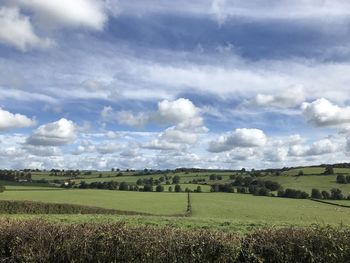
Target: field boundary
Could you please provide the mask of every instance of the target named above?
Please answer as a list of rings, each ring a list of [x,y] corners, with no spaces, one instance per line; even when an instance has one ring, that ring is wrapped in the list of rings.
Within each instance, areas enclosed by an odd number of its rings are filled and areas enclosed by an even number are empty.
[[[90,206],[78,205],[74,204],[56,203],[49,203],[30,201],[6,200],[0,200],[0,214],[104,214],[127,215],[134,215],[155,216],[155,214],[132,211],[128,211],[112,209]]]
[[[189,191],[187,194],[187,203],[186,214],[185,212],[186,216],[191,216],[192,214],[192,210],[191,197]]]
[[[350,208],[350,206],[346,205],[343,205],[339,204],[326,201],[323,200],[310,198],[311,201],[313,201],[317,202],[331,205],[336,206],[347,208]]]

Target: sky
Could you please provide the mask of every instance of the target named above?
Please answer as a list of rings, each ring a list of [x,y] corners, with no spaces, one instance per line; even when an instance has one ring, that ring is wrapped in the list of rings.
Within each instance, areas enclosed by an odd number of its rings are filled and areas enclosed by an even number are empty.
[[[185,167],[236,169],[245,168],[251,169],[276,168],[328,163],[349,162],[350,149],[350,2],[346,0],[196,0],[192,1],[144,0],[0,0],[0,169],[88,169],[109,170],[113,168],[126,169],[169,169]]]

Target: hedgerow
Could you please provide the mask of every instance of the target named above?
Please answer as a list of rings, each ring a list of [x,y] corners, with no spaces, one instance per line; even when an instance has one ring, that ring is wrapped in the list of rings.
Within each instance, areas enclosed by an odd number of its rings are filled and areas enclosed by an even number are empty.
[[[29,201],[12,201],[0,200],[0,214],[111,214],[134,215],[149,215],[151,214],[128,211],[125,211],[110,209],[88,206],[70,204],[48,203],[37,202]]]
[[[93,223],[81,224],[61,224],[35,220],[31,221],[7,220],[2,219],[0,223],[0,262],[236,262],[240,263],[247,262],[320,262],[335,263],[350,262],[350,230],[338,228],[325,228],[315,227],[302,229],[294,228],[255,230],[255,232],[246,235],[216,231],[202,230],[186,230],[167,227],[161,228],[146,226],[133,227],[122,223],[102,224]]]

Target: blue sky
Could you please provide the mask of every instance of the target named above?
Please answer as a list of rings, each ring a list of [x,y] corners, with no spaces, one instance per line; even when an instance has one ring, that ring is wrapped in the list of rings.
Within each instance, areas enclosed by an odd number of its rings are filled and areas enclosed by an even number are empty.
[[[62,0],[5,0],[0,3],[0,168],[59,168],[72,169],[151,168],[160,169],[180,167],[223,168],[267,168],[348,161],[350,146],[350,103],[349,99],[350,69],[350,2],[342,0],[279,1],[205,0],[190,1]]]

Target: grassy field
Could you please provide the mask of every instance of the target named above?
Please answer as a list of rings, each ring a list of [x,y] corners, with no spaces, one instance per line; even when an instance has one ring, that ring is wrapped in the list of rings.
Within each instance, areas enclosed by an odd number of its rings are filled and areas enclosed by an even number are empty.
[[[40,190],[24,191],[6,191],[0,194],[0,200],[18,200],[37,201],[53,203],[65,203],[81,205],[86,205],[119,210],[140,212],[165,215],[181,214],[185,212],[186,206],[186,193],[151,193],[137,192],[121,191],[99,190],[79,190],[68,190],[54,191],[50,190],[44,191]]]
[[[290,225],[308,225],[313,223],[326,224],[342,224],[350,225],[350,209],[346,208],[342,208],[325,204],[317,203],[310,200],[280,198],[261,197],[244,194],[208,193],[210,194],[192,194],[192,199],[193,217],[217,219],[233,220],[249,222],[253,224],[264,224],[279,225],[283,224]]]
[[[176,185],[167,185],[163,184],[165,193],[138,192],[85,189],[62,189],[50,184],[18,183],[14,182],[0,181],[7,189],[4,193],[0,193],[0,200],[23,200],[53,203],[63,203],[92,206],[104,208],[147,213],[153,214],[155,216],[77,215],[23,215],[5,216],[12,218],[27,218],[38,217],[57,222],[106,222],[125,221],[131,224],[155,225],[160,226],[169,225],[184,228],[203,228],[247,231],[253,228],[271,226],[307,226],[312,224],[331,225],[343,225],[350,226],[350,208],[343,208],[332,205],[319,203],[309,200],[303,200],[254,196],[246,194],[210,193],[210,185],[201,185],[203,193],[191,193],[192,211],[191,217],[183,217],[187,206],[187,193],[167,193],[170,186],[174,189]],[[325,168],[315,167],[303,168],[304,176],[296,176],[300,169],[286,171],[280,176],[264,176],[260,179],[277,181],[285,188],[291,188],[305,191],[310,193],[312,188],[328,191],[332,188],[340,188],[345,195],[350,195],[350,184],[346,185],[336,184],[336,175],[321,175]],[[156,180],[165,174],[141,175],[136,175],[132,172],[123,172],[123,176],[116,176],[117,172],[94,172],[86,176],[82,174],[75,182],[85,181],[89,183],[93,182],[114,181],[135,184],[139,178],[152,178]],[[196,189],[199,184],[188,184],[195,179],[205,179],[205,183],[215,183],[209,179],[210,174],[222,175],[222,180],[215,182],[222,183],[229,181],[229,177],[234,172],[210,173],[178,173],[168,172],[168,176],[180,175],[180,184],[183,190],[187,187],[192,190]],[[32,176],[34,180],[44,179],[51,182],[56,179],[68,179],[68,177],[61,177],[51,176],[47,173],[37,173]],[[350,173],[350,169],[335,169],[336,173]],[[350,205],[350,201],[333,201],[339,204]]]
[[[340,184],[336,183],[336,175],[317,175],[291,176],[283,175],[281,176],[269,176],[261,177],[265,180],[270,180],[275,181],[281,184],[285,188],[291,188],[299,190],[302,190],[306,192],[311,193],[312,188],[316,188],[322,191],[323,190],[329,191],[333,188],[338,188],[342,190],[343,194],[350,195],[350,184]]]
[[[303,200],[252,196],[248,194],[208,193],[192,193],[191,196],[193,213],[190,219],[174,219],[153,217],[148,219],[137,217],[131,219],[134,223],[145,220],[145,224],[163,225],[172,222],[177,225],[184,224],[185,227],[221,228],[225,227],[235,229],[240,228],[245,229],[249,227],[297,225],[304,226],[312,224],[350,225],[350,209],[314,202],[310,200]],[[129,211],[149,213],[157,215],[170,216],[175,214],[179,215],[184,213],[187,205],[187,193],[152,193],[104,190],[76,190],[78,189],[55,191],[49,189],[45,191],[40,190],[22,191],[6,191],[0,195],[1,200],[23,200],[56,203],[66,203],[84,205]],[[111,220],[111,216],[99,216],[96,220]],[[71,220],[71,216],[61,217],[62,220]],[[81,220],[94,220],[85,215]],[[122,220],[126,217],[121,217],[114,220]]]

